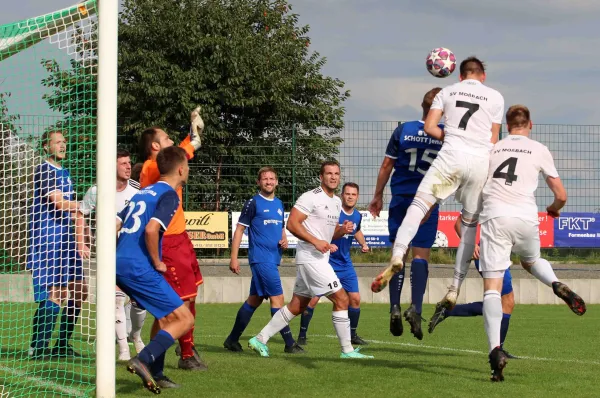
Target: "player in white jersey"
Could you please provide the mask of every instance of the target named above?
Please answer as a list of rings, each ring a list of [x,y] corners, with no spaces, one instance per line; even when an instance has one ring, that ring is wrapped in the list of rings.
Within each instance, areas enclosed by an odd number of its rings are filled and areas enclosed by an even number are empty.
[[[138,307],[136,303],[128,303],[126,306],[127,296],[116,286],[116,319],[115,328],[117,339],[119,346],[119,360],[126,361],[131,360],[128,343],[128,335],[130,335],[138,354],[145,346],[141,338],[141,332],[146,315],[146,310]],[[117,212],[119,212],[127,206],[131,198],[138,192],[140,187],[138,182],[131,179],[131,166],[130,153],[122,149],[117,149],[117,175],[116,202]],[[88,216],[95,210],[97,202],[97,186],[93,185],[86,193],[80,205],[79,211],[84,215]],[[93,234],[89,230],[86,234],[91,241],[93,238]]]
[[[556,170],[552,156],[547,147],[528,137],[532,126],[529,109],[522,105],[514,105],[507,111],[506,118],[510,135],[495,145],[491,152],[488,178],[483,191],[483,210],[481,214],[481,254],[480,265],[484,281],[483,313],[485,330],[488,336],[489,348],[489,360],[492,371],[491,381],[504,381],[503,370],[507,361],[507,356],[500,345],[500,333],[502,317],[501,293],[504,274],[511,264],[511,252],[520,256],[522,266],[540,281],[553,289],[555,295],[564,300],[575,314],[582,315],[586,312],[585,302],[567,286],[563,283],[559,282],[549,262],[540,257],[540,248],[538,210],[534,194],[538,186],[538,174],[542,173],[547,184],[555,198],[553,203],[547,207],[548,216],[558,217],[567,197],[565,189]]]
[[[249,340],[249,347],[264,357],[269,357],[268,340],[291,322],[297,315],[302,314],[314,296],[325,296],[333,302],[332,321],[342,349],[341,358],[374,358],[362,354],[352,346],[350,324],[348,313],[349,299],[329,261],[329,253],[337,250],[337,246],[331,244],[332,239],[336,239],[354,231],[354,224],[347,220],[339,227],[338,222],[340,217],[341,199],[333,194],[340,184],[340,166],[335,160],[322,163],[319,175],[321,182],[320,187],[305,193],[298,199],[288,218],[287,229],[299,239],[296,250],[297,276],[292,299],[288,305],[281,308],[259,334]]]
[[[389,266],[373,282],[371,289],[375,292],[381,291],[395,273],[403,268],[403,258],[422,221],[435,204],[442,203],[453,193],[463,207],[461,215],[462,220],[461,241],[457,252],[453,284],[443,301],[439,303],[436,312],[443,307],[450,309],[455,305],[460,287],[469,267],[475,246],[476,229],[481,206],[481,191],[486,180],[489,161],[489,152],[493,144],[497,142],[504,110],[504,100],[501,94],[495,90],[484,85],[486,75],[483,63],[474,56],[464,60],[460,66],[460,82],[442,89],[436,96],[425,120],[424,129],[426,133],[436,139],[444,141],[441,149],[419,186],[416,194],[397,233]],[[444,114],[444,130],[437,126]]]

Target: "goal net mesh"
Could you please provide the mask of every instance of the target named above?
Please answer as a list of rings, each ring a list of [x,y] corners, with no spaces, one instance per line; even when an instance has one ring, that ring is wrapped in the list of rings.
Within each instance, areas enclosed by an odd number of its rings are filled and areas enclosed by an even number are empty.
[[[49,191],[66,187],[63,169],[69,170],[73,199],[81,200],[86,190],[94,183],[95,175],[97,40],[96,0],[82,2],[62,10],[0,26],[0,397],[36,396],[89,396],[93,394],[95,373],[95,263],[93,253],[90,259],[82,260],[83,276],[87,283],[89,294],[80,306],[77,299],[83,292],[68,281],[77,278],[75,253],[66,246],[75,240],[74,219],[64,217],[61,226],[45,219],[67,215],[51,210]],[[43,133],[60,130],[66,139],[66,156],[59,166],[44,167],[47,157],[40,140]],[[60,306],[42,294],[34,294],[34,275],[40,290],[59,292],[64,298]],[[82,356],[74,356],[64,348],[66,344]],[[51,215],[37,214],[45,211]]]

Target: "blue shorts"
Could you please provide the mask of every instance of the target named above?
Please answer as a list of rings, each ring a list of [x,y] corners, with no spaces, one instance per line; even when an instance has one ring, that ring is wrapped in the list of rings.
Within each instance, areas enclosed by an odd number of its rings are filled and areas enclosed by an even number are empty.
[[[276,296],[283,295],[283,291],[279,272],[277,264],[267,263],[255,263],[250,266],[252,277],[250,285],[250,290],[249,295],[252,296],[256,295],[263,298],[267,298]]]
[[[512,276],[510,270],[511,269],[506,269],[505,273],[504,274],[501,295],[502,296],[509,294],[513,292],[512,280]],[[480,272],[479,260],[474,260],[476,268],[480,274],[481,276],[482,274],[481,270]]]
[[[137,306],[150,312],[157,320],[165,317],[184,304],[180,297],[159,272],[153,269],[141,275],[129,276],[124,276],[117,274],[116,278],[117,286],[134,301],[136,302]]]
[[[48,242],[44,244],[30,247],[27,259],[27,269],[32,270],[32,276],[34,300],[38,302],[48,299],[48,291],[50,287],[67,287],[69,282],[84,280],[82,259],[76,249],[75,242],[68,238],[63,241],[59,239],[53,242]]]
[[[397,232],[406,214],[408,208],[413,200],[414,196],[403,196],[397,195],[392,198],[389,210],[388,224],[389,238],[392,243],[394,242]],[[416,234],[411,243],[412,247],[424,248],[428,249],[432,247],[435,241],[438,227],[439,206],[436,206],[428,219],[424,224],[420,226]]]
[[[334,268],[334,270],[343,287],[346,292],[353,293],[358,293],[359,291],[358,280],[356,272],[351,263],[349,266],[342,268]]]

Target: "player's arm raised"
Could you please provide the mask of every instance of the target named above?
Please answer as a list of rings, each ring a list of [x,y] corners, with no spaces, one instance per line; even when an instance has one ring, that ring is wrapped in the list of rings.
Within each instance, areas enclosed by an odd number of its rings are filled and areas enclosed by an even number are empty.
[[[299,239],[309,243],[313,245],[318,251],[322,253],[326,253],[330,248],[330,243],[323,240],[320,240],[308,232],[302,223],[307,219],[308,215],[303,213],[295,207],[293,207],[287,222],[287,230]]]

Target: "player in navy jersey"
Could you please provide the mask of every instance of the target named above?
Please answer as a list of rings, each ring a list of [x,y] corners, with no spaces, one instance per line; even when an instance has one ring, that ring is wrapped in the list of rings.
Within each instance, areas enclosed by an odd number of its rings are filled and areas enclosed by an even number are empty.
[[[383,192],[393,170],[395,170],[391,178],[391,188],[392,198],[389,209],[388,225],[390,242],[394,242],[398,229],[401,224],[423,178],[442,146],[442,142],[427,135],[424,131],[424,124],[422,120],[403,123],[395,129],[388,144],[383,162],[379,172],[374,197],[369,206],[369,210],[373,217],[378,217],[383,206]],[[404,316],[411,326],[411,333],[420,341],[423,337],[421,323],[423,319],[421,316],[423,299],[427,284],[430,250],[435,240],[438,221],[438,206],[433,206],[429,212],[429,216],[420,226],[417,233],[411,243],[413,258],[411,265],[411,306],[404,312]],[[403,334],[400,305],[400,296],[404,281],[405,269],[394,275],[390,281],[390,331],[395,337]],[[422,105],[424,120],[429,110],[434,98],[441,89],[436,87],[425,94]]]
[[[353,223],[354,228],[352,233],[348,233],[338,239],[334,239],[331,243],[337,247],[337,251],[332,252],[329,258],[329,262],[339,279],[344,289],[348,294],[349,300],[348,315],[350,319],[351,337],[351,343],[355,345],[364,345],[369,344],[359,336],[356,332],[360,316],[360,296],[357,275],[352,262],[350,251],[354,238],[360,244],[362,252],[366,254],[370,249],[361,230],[362,214],[355,208],[359,195],[359,186],[355,183],[350,182],[344,184],[342,190],[342,209],[340,213],[339,224],[341,227],[345,221],[349,221]],[[314,309],[319,301],[320,297],[314,297],[310,302],[305,311],[302,313],[300,331],[298,338],[298,344],[303,345],[307,345],[307,330],[313,315]]]
[[[504,274],[501,293],[502,315],[500,334],[500,346],[510,359],[518,359],[518,357],[511,354],[504,349],[504,343],[508,332],[512,312],[515,304],[514,297],[514,293],[512,283],[512,276],[508,268]],[[435,314],[430,321],[428,330],[431,334],[437,326],[448,317],[462,317],[483,316],[483,301],[462,304],[458,304],[451,310],[443,309]],[[480,253],[480,246],[476,244],[473,257],[476,269],[482,274],[479,263]],[[460,236],[461,218],[458,217],[455,224],[455,230],[458,236]]]
[[[283,204],[279,198],[275,197],[275,190],[278,184],[277,175],[274,169],[270,167],[264,167],[259,170],[257,182],[260,192],[246,202],[241,213],[233,238],[230,265],[230,270],[236,274],[240,273],[238,254],[243,234],[247,227],[249,240],[248,257],[252,276],[249,295],[246,302],[239,308],[233,328],[223,345],[227,350],[241,353],[242,349],[239,339],[252,317],[256,309],[260,306],[264,299],[270,299],[272,316],[284,305],[284,297],[278,267],[280,263],[283,249],[287,248],[288,243],[284,227],[284,209]],[[300,353],[304,351],[294,340],[290,329],[287,325],[280,332],[284,340],[286,353]]]
[[[162,237],[179,206],[179,198],[176,190],[187,181],[189,169],[185,150],[178,147],[169,147],[160,151],[157,156],[157,162],[160,175],[159,181],[142,189],[132,197],[127,207],[122,210],[117,217],[117,259],[116,264],[117,286],[141,307],[151,313],[157,321],[152,327],[150,343],[135,357],[128,362],[127,369],[142,379],[144,387],[158,394],[161,388],[177,388],[176,384],[163,374],[165,354],[174,341],[186,333],[193,327],[194,318],[189,308],[161,275],[168,269],[162,260],[161,245]]]
[[[87,287],[83,273],[82,256],[88,259],[90,251],[84,242],[83,233],[85,222],[83,218],[78,216],[79,203],[76,201],[75,194],[68,170],[61,167],[61,162],[66,158],[66,141],[61,131],[47,131],[42,136],[41,143],[48,158],[35,169],[33,205],[31,209],[29,223],[29,246],[27,258],[27,269],[32,271],[34,298],[39,305],[32,322],[33,331],[29,354],[32,359],[42,359],[51,356],[81,356],[68,344],[79,315],[82,303],[87,297]],[[48,347],[59,312],[65,301],[67,302],[62,311],[59,337],[51,352]],[[76,237],[75,229],[80,232]]]

